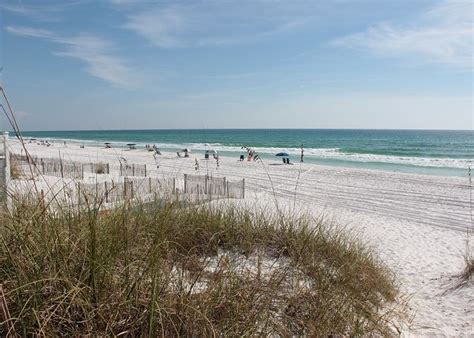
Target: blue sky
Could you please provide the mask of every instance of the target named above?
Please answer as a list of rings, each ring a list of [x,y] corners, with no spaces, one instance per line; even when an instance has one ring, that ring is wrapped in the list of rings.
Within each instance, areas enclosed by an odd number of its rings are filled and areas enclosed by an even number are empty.
[[[12,1],[0,1],[1,42],[0,55],[1,81],[15,108],[21,127],[26,130],[97,129],[228,128],[386,128],[473,129],[473,6],[470,1],[312,1],[308,0],[174,1],[107,0],[99,1]]]

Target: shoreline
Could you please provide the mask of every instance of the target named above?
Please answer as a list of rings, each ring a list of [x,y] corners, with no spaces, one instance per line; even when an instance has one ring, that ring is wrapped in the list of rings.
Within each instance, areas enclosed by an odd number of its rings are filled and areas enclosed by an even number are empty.
[[[449,158],[421,157],[417,156],[411,157],[390,154],[354,153],[340,152],[339,148],[305,148],[305,163],[340,168],[363,169],[414,174],[423,174],[433,176],[467,177],[469,168],[474,166],[474,160],[459,158]],[[204,156],[204,152],[208,149],[214,149],[218,151],[220,157],[238,158],[245,150],[235,146],[225,145],[218,143],[184,143],[180,144],[168,143],[157,143],[158,148],[165,153],[173,153],[184,148],[188,148],[192,151],[191,156]],[[47,140],[57,148],[62,146],[64,141],[69,145],[80,147],[81,144],[87,147],[102,149],[105,142],[111,142],[113,151],[122,151],[127,150],[127,143],[133,142],[128,140],[114,141],[101,141],[89,139],[85,140],[79,139],[48,137],[39,137],[34,140]],[[266,148],[256,147],[255,149],[264,160],[271,161],[275,159],[274,154],[280,152],[285,148],[277,147]],[[295,165],[299,163],[300,153],[300,148],[286,148]],[[137,150],[141,150],[149,143],[141,141],[133,141],[137,146]],[[25,136],[25,142],[33,137]]]

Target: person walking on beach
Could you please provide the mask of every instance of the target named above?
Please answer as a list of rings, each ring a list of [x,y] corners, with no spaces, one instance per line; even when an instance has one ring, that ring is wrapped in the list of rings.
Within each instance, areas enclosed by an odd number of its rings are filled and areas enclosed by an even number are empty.
[[[304,161],[304,152],[303,143],[301,146],[301,160],[300,160],[302,164]]]

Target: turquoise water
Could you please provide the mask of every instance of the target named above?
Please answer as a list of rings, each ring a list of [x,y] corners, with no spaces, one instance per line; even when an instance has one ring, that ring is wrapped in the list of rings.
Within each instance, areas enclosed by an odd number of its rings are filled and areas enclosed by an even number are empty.
[[[112,142],[115,147],[124,147],[131,142],[141,146],[148,144],[155,144],[162,150],[176,150],[188,148],[193,152],[202,153],[210,147],[223,155],[237,156],[242,153],[241,146],[249,146],[256,150],[266,160],[278,160],[273,156],[280,151],[288,152],[292,161],[299,162],[301,144],[304,148],[305,162],[339,166],[370,168],[397,171],[447,175],[466,175],[468,166],[474,164],[474,131],[395,130],[351,130],[307,129],[258,129],[252,130],[242,129],[209,130],[124,130],[102,131],[66,131],[24,132],[23,136],[82,143],[93,146],[103,146],[103,142]]]

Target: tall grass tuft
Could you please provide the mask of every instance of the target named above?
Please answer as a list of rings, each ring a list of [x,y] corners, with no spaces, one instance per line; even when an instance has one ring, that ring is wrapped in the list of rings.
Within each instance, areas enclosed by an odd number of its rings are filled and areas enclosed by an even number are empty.
[[[355,239],[334,228],[306,217],[273,216],[253,210],[219,206],[185,206],[172,203],[126,205],[106,213],[90,208],[79,212],[61,211],[46,211],[26,202],[18,202],[13,212],[3,214],[0,220],[0,278],[11,317],[4,319],[0,333],[3,337],[14,330],[19,335],[119,335],[178,336],[307,335],[311,336],[348,335],[396,335],[397,323],[403,319],[403,311],[397,303],[398,292],[394,277],[376,258],[372,252]]]

